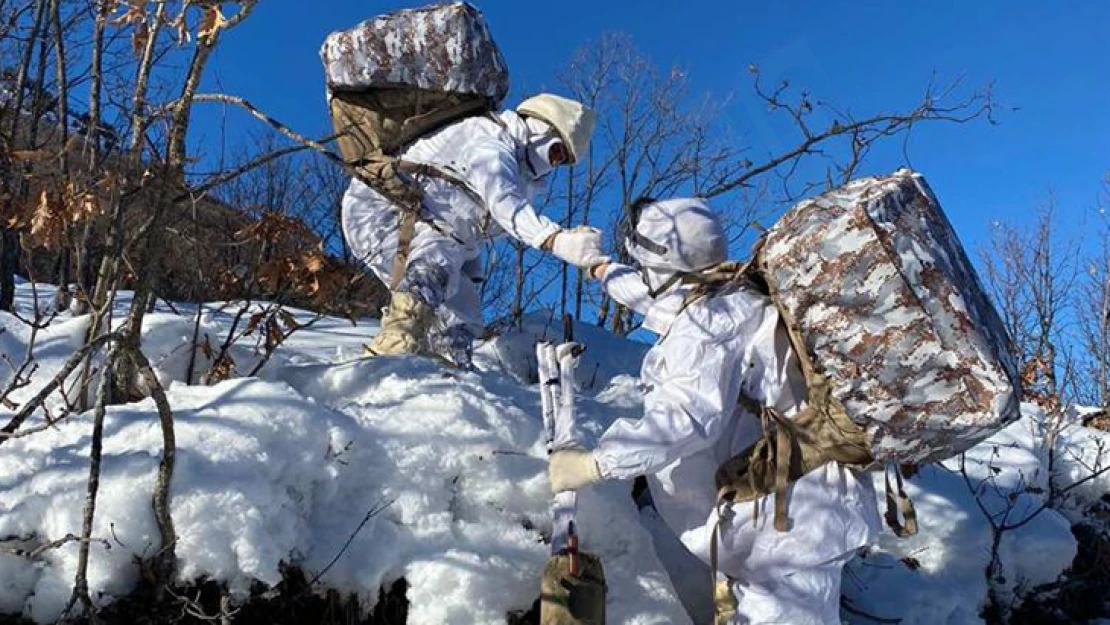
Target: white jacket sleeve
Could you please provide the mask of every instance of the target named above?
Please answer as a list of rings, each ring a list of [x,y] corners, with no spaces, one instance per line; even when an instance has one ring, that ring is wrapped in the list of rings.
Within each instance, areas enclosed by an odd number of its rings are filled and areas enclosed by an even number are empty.
[[[654,301],[650,296],[650,289],[644,282],[640,273],[631,267],[617,263],[611,263],[601,278],[602,287],[610,297],[618,303],[642,315],[646,314]]]
[[[498,142],[490,141],[487,145],[481,146],[471,166],[470,181],[484,202],[493,219],[510,235],[538,249],[553,234],[561,229],[559,225],[537,212],[529,201],[516,156],[509,147]]]
[[[670,335],[657,349],[664,350],[652,364],[653,374],[644,380],[651,386],[645,391],[643,417],[639,419],[621,419],[614,422],[602,436],[594,452],[604,478],[624,478],[657,472],[679,458],[696,453],[714,444],[722,432],[727,418],[731,418],[738,397],[740,380],[737,369],[740,359],[732,345],[696,337]]]

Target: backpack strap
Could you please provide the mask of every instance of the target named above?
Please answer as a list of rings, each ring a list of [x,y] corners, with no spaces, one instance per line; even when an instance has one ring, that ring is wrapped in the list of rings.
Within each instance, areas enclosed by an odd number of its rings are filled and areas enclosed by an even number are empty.
[[[484,204],[483,198],[463,176],[447,166],[397,159],[395,163],[398,171],[411,177],[420,176],[442,180],[450,184],[465,194],[470,199],[480,206]],[[415,186],[419,187],[417,183],[411,182]]]
[[[391,267],[389,289],[394,292],[400,284],[406,271],[417,220],[424,221],[439,231],[439,227],[430,220],[421,216],[424,196],[423,188],[413,179],[417,176],[433,178],[445,181],[454,186],[480,205],[484,202],[480,196],[464,178],[440,166],[384,156],[379,160],[388,161],[393,170],[387,180],[403,188],[403,193],[385,195],[400,208],[398,228],[398,245]]]
[[[899,465],[890,465],[884,468],[885,488],[885,499],[886,507],[884,518],[888,526],[898,537],[902,538],[916,534],[918,530],[915,506],[905,491],[904,487],[903,470]],[[893,492],[890,478],[891,468],[896,478],[897,489]],[[903,522],[899,522],[899,509],[901,513]],[[898,504],[894,502],[897,496]]]
[[[503,130],[507,131],[508,127],[507,123],[500,117],[496,111],[491,110],[486,113],[486,116],[496,124]]]
[[[415,226],[417,218],[417,211],[403,210],[399,213],[398,234],[398,245],[391,265],[389,290],[393,292],[397,290],[406,272],[412,242],[415,235]]]

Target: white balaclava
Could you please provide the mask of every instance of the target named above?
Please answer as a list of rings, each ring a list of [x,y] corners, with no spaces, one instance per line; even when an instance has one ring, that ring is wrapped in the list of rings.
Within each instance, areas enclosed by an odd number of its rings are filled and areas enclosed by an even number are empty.
[[[555,168],[550,159],[550,153],[552,145],[563,142],[561,138],[550,124],[533,117],[526,117],[525,122],[528,129],[528,139],[525,151],[526,164],[534,179],[539,180],[547,176]]]
[[[701,198],[680,198],[650,203],[641,210],[632,235],[625,242],[627,251],[640,266],[644,280],[654,297],[662,293],[675,275],[701,271],[725,261],[727,257],[727,236],[719,219]]]

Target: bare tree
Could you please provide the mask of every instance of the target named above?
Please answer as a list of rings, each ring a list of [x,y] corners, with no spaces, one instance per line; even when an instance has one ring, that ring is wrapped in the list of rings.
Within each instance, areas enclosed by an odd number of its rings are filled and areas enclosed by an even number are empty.
[[[1013,356],[1020,364],[1026,380],[1025,393],[1070,399],[1073,391],[1068,385],[1073,364],[1066,349],[1071,340],[1072,306],[1077,284],[1078,245],[1073,241],[1062,239],[1056,217],[1055,197],[1051,195],[1037,210],[1036,222],[1032,228],[1022,228],[996,223],[991,241],[980,253],[980,264],[984,271],[986,285],[992,296],[1012,341]]]
[[[630,226],[628,208],[638,197],[701,196],[710,198],[729,224],[731,240],[742,241],[751,225],[780,211],[788,203],[813,190],[835,186],[855,176],[876,144],[908,136],[918,125],[929,122],[966,123],[980,118],[991,119],[995,108],[990,88],[964,95],[958,82],[940,88],[930,81],[917,104],[903,112],[878,112],[862,117],[781,82],[772,89],[765,87],[759,68],[752,66],[753,92],[772,114],[784,118],[797,134],[796,146],[777,154],[744,143],[724,119],[731,99],[693,94],[683,68],[658,66],[638,50],[629,36],[617,33],[583,45],[557,77],[568,92],[598,112],[598,125],[589,153],[558,181],[550,203],[564,208],[558,219],[567,225],[588,224],[599,226],[610,234],[611,253],[619,260],[628,261],[622,244]],[[546,283],[551,271],[535,272],[531,279],[510,278],[522,291],[540,293],[539,301],[561,303],[562,308],[580,318],[590,309],[599,323],[623,334],[637,327],[629,311],[619,309],[578,271],[571,281],[571,268],[559,267],[558,290]]]
[[[1085,366],[1077,368],[1076,397],[1082,402],[1099,406],[1104,410],[1110,408],[1110,215],[1106,215],[1110,207],[1110,175],[1104,182],[1095,213],[1095,222],[1099,227],[1090,229],[1096,239],[1093,245],[1093,252],[1084,260],[1075,298],[1076,314],[1085,358]]]

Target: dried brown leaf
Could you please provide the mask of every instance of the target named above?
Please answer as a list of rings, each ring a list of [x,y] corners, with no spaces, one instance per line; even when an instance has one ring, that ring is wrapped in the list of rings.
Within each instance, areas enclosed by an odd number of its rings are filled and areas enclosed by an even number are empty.
[[[302,263],[304,270],[310,273],[317,273],[323,270],[326,264],[326,259],[323,254],[317,251],[311,251],[302,255]]]
[[[266,351],[268,352],[274,349],[283,342],[285,337],[279,323],[274,318],[270,318],[267,322],[266,327]]]
[[[58,198],[47,190],[43,189],[40,194],[39,201],[32,215],[30,236],[33,243],[50,249],[54,249],[61,245],[64,233],[64,224]]]
[[[145,22],[147,16],[146,3],[142,1],[137,2],[133,1],[128,2],[127,10],[120,16],[111,21],[112,25],[122,26],[133,25]]]
[[[218,5],[211,5],[205,9],[204,15],[199,26],[197,35],[199,40],[208,45],[212,45],[215,41],[219,31],[225,27],[227,22]]]
[[[244,336],[250,336],[254,332],[265,317],[265,312],[260,312],[251,316],[245,329]]]
[[[292,314],[285,310],[281,310],[278,314],[281,320],[290,332],[300,327],[300,325]]]
[[[217,383],[229,379],[235,367],[235,363],[231,356],[226,353],[220,355],[212,365],[209,370],[207,377],[209,383]]]
[[[141,57],[150,37],[150,30],[147,23],[144,21],[137,24],[133,30],[131,38],[132,48],[133,54],[137,57]]]

